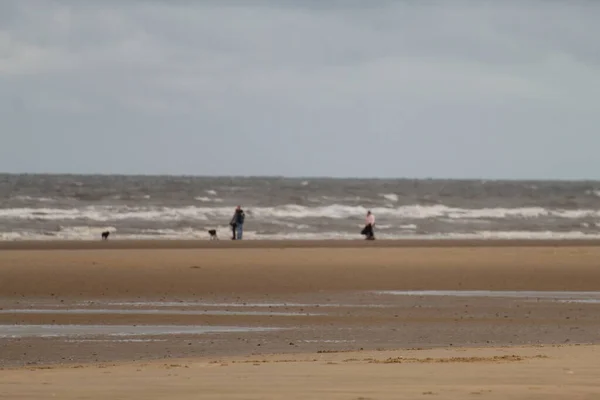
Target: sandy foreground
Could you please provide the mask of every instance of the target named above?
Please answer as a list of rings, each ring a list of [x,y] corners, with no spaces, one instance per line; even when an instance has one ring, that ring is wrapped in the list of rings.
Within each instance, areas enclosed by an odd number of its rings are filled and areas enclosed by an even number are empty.
[[[477,396],[484,398],[599,398],[600,306],[600,295],[568,293],[600,291],[600,247],[586,242],[534,242],[504,243],[464,242],[390,243],[382,242],[318,243],[247,242],[195,245],[169,242],[115,242],[52,242],[4,244],[0,252],[0,368],[0,398],[13,399],[125,399],[268,398],[395,399],[433,396],[454,399]],[[379,291],[456,290],[463,295],[393,294]],[[185,329],[224,327],[224,331],[197,333]],[[498,296],[466,291],[517,291]],[[45,338],[38,334],[42,326],[54,335]],[[53,334],[57,327],[76,332]],[[127,336],[113,333],[132,329]]]
[[[9,399],[158,399],[405,399],[423,398],[460,399],[471,398],[504,399],[597,399],[600,395],[598,357],[600,353],[599,346],[561,346],[518,348],[411,350],[277,355],[206,359],[183,359],[166,362],[139,363],[114,365],[91,365],[22,370],[5,370],[0,372],[0,398]]]

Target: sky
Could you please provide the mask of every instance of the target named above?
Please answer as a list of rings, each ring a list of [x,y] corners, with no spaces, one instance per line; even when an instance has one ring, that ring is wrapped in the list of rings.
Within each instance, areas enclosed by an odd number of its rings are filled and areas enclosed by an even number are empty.
[[[214,0],[4,0],[0,2],[0,172],[371,177],[523,179],[600,179],[600,1],[584,0],[557,1],[311,0]]]

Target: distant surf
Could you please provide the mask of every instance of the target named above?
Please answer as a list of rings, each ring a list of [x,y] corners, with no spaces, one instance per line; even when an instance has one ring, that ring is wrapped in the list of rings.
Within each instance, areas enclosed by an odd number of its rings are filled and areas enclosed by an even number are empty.
[[[241,204],[246,212],[245,238],[250,240],[267,239],[357,239],[368,209],[376,215],[377,237],[393,239],[417,238],[422,239],[587,239],[600,237],[600,184],[593,182],[527,182],[323,179],[161,177],[26,175],[0,175],[0,240],[57,240],[98,239],[101,231],[111,230],[111,239],[207,239],[207,229],[218,229],[220,237],[227,237],[229,229],[228,223],[236,205]]]

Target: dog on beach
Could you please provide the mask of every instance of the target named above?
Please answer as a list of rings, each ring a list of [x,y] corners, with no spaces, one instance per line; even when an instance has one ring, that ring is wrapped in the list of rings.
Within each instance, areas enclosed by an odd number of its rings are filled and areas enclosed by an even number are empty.
[[[209,229],[208,232],[210,236],[210,240],[218,240],[217,232],[216,229]]]
[[[103,231],[101,235],[102,239],[103,240],[108,240],[108,235],[109,237],[110,233],[109,231],[105,231],[104,233]]]

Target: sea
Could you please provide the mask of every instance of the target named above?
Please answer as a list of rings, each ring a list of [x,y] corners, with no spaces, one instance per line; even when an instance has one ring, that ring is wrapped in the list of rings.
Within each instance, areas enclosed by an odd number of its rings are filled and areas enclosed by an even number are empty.
[[[186,239],[209,240],[207,229],[217,229],[220,237],[227,239],[230,234],[228,224],[238,204],[246,211],[245,240],[302,239],[359,239],[367,210],[371,210],[376,218],[376,237],[384,239],[478,239],[583,239],[600,237],[600,182],[586,181],[521,181],[299,178],[269,177],[229,177],[1,174],[0,179],[0,240],[99,240],[102,231],[111,230],[111,239]]]

